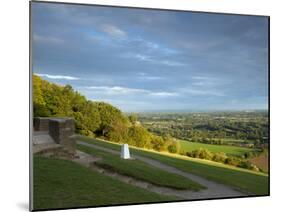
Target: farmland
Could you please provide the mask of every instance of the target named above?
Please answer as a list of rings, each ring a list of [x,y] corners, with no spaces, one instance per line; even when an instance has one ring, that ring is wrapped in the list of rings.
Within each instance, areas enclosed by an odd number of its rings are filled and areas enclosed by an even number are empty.
[[[246,153],[249,152],[253,152],[257,151],[257,150],[250,148],[240,147],[236,146],[224,145],[206,144],[202,143],[194,142],[187,141],[178,139],[180,146],[180,151],[185,151],[183,152],[192,151],[201,148],[207,149],[208,150],[214,153],[224,152],[225,153],[228,155],[233,156],[242,156]]]
[[[243,111],[237,112],[216,112],[172,113],[141,113],[137,114],[140,122],[150,131],[160,135],[168,134],[176,138],[196,142],[212,144],[241,146],[248,147],[260,147],[268,145],[268,115],[267,111]]]
[[[140,123],[152,133],[162,136],[169,136],[178,142],[179,149],[178,153],[191,156],[197,155],[190,152],[201,149],[209,151],[212,154],[224,154],[232,159],[238,161],[228,163],[235,165],[246,168],[259,169],[265,172],[268,172],[268,147],[269,143],[268,138],[269,134],[268,121],[268,114],[266,110],[262,111],[244,111],[212,112],[199,112],[149,113],[141,113],[137,114]],[[202,158],[211,159],[212,155],[208,157],[200,157]],[[261,153],[264,157],[258,157]],[[223,158],[220,162],[224,162]]]

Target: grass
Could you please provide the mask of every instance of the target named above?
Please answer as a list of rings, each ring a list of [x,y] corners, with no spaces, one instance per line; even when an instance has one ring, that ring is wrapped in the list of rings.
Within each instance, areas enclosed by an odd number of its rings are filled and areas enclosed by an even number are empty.
[[[38,156],[34,156],[34,209],[38,210],[43,209],[51,209],[94,206],[139,203],[160,202],[178,200],[174,197],[161,195],[136,187],[132,186],[109,177],[105,176],[80,165],[70,161],[49,158],[45,158]]]
[[[102,161],[95,162],[97,165],[104,168],[109,169],[115,172],[141,180],[149,182],[155,185],[173,188],[178,189],[184,189],[193,190],[197,191],[204,188],[203,186],[184,177],[171,173],[164,171],[158,168],[153,167],[139,160],[126,160],[122,159],[118,156],[99,150],[89,147],[81,145],[77,145],[79,150],[96,156],[102,157]]]
[[[161,153],[130,147],[131,153],[143,156],[157,160],[165,164],[170,165],[180,170],[198,175],[210,180],[218,182],[235,188],[255,195],[268,195],[268,178],[267,174],[262,173],[236,167],[230,166],[223,164],[205,160],[191,158],[183,156],[172,154],[165,153]],[[80,140],[116,150],[120,150],[120,145],[95,139],[80,136],[79,139]]]
[[[206,149],[214,153],[223,152],[230,156],[241,156],[248,152],[252,152],[257,151],[257,150],[250,148],[234,146],[224,145],[207,144],[195,142],[192,142],[184,140],[178,140],[180,145],[180,150],[185,152],[189,152],[197,149],[202,148]]]

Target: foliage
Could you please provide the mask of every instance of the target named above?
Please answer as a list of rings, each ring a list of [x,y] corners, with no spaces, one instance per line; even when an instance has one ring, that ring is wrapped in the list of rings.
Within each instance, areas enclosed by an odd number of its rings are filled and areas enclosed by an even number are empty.
[[[191,151],[193,152],[189,152],[185,153],[187,154],[187,156],[195,158],[198,158],[210,160],[213,158],[213,153],[212,153],[206,149],[201,148],[199,149]]]
[[[221,153],[214,153],[212,159],[213,161],[218,162],[224,163],[226,158],[227,158],[226,154],[223,152],[219,152]]]
[[[129,121],[134,125],[135,123],[136,125],[137,119],[137,115],[134,113],[128,116]]]
[[[167,149],[169,149],[167,150],[171,153],[177,153],[177,146],[174,142],[173,144],[170,144]]]
[[[229,112],[216,112],[188,113],[184,112],[180,113],[139,113],[138,116],[139,121],[151,132],[161,135],[168,133],[175,138],[208,144],[230,145],[261,148],[267,146],[269,133],[268,126],[268,111],[243,111],[239,112],[231,111]]]
[[[153,136],[152,135],[151,142],[151,148],[157,151],[164,151],[165,149],[165,143],[164,139],[160,136],[155,136],[157,135]]]
[[[154,150],[161,151],[167,150],[168,146],[169,146],[170,151],[174,152],[175,148],[171,142],[171,137],[167,136],[164,137],[156,136],[147,131],[142,125],[138,124],[136,114],[132,114],[127,117],[117,108],[105,102],[95,102],[88,100],[83,96],[73,89],[70,85],[62,86],[54,84],[40,78],[39,76],[33,75],[33,92],[34,116],[37,117],[65,117],[63,116],[73,117],[75,121],[76,132],[91,137],[102,137],[118,143],[127,143],[134,146],[140,147],[153,148]]]
[[[139,147],[145,147],[149,148],[150,147],[151,137],[150,133],[144,128],[141,126],[131,126],[129,129],[129,144]]]

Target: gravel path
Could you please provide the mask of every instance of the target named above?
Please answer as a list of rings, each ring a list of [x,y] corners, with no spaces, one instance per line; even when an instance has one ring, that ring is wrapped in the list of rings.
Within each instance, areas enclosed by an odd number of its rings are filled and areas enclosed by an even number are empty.
[[[137,155],[132,155],[132,157],[147,163],[155,167],[159,168],[168,172],[177,174],[192,180],[208,188],[203,190],[197,191],[182,191],[174,189],[162,188],[152,188],[151,186],[147,186],[146,190],[147,189],[155,192],[164,194],[168,195],[172,195],[180,197],[184,199],[201,199],[214,198],[231,197],[235,197],[248,196],[248,195],[232,188],[225,185],[214,182],[206,179],[202,177],[179,170],[171,166],[162,163],[156,160]],[[103,147],[93,144],[86,143],[81,141],[77,141],[77,143],[83,145],[97,149],[114,154],[119,155],[121,152],[114,150]]]

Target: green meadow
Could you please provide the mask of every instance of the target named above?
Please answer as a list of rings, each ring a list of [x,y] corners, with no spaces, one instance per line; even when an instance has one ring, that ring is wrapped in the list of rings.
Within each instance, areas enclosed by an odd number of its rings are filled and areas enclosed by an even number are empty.
[[[206,149],[214,153],[224,152],[225,153],[229,156],[241,156],[248,152],[252,152],[257,151],[256,149],[243,147],[225,145],[207,144],[195,142],[192,142],[184,140],[178,140],[180,147],[180,151],[187,152],[188,152],[202,148]]]
[[[187,157],[174,154],[165,153],[161,153],[153,151],[138,149],[140,148],[130,147],[131,152],[134,154],[143,156],[157,160],[163,163],[174,167],[180,170],[204,177],[204,178],[230,186],[237,189],[253,195],[268,195],[268,175],[263,173],[235,167],[223,164],[210,161],[192,158]],[[120,150],[120,145],[110,142],[103,141],[99,139],[95,139],[82,136],[78,136],[78,140],[94,144],[108,148],[116,150]]]
[[[199,184],[179,175],[164,171],[158,168],[153,167],[137,159],[133,160],[122,160],[119,156],[106,152],[82,145],[78,145],[79,150],[95,156],[102,157],[102,161],[97,161],[96,164],[101,167],[118,173],[124,175],[128,176],[151,183],[155,185],[173,188],[178,189],[184,189],[193,190],[197,191],[204,188],[204,187]]]
[[[34,210],[80,207],[99,206],[122,204],[158,202],[178,200],[177,198],[168,196],[161,195],[133,186],[127,184],[96,172],[71,161],[50,158],[46,158],[38,156],[34,156]]]

